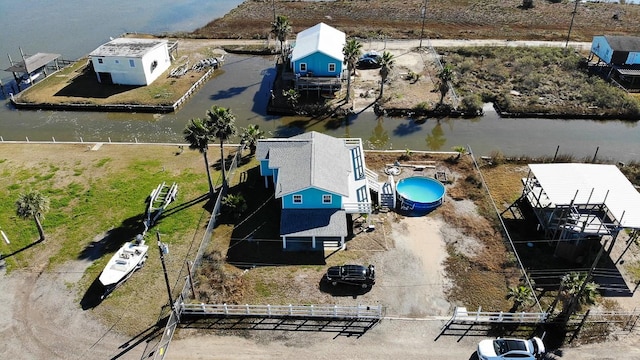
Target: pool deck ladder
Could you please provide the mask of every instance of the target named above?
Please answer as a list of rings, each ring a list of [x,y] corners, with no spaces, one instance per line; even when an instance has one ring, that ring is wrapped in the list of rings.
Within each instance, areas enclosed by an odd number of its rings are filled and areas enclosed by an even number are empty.
[[[162,181],[151,193],[148,200],[148,206],[146,214],[146,218],[144,221],[145,225],[145,229],[147,229],[154,225],[157,220],[166,209],[170,203],[174,201],[177,195],[178,190],[178,186],[175,182],[170,186],[163,182]]]

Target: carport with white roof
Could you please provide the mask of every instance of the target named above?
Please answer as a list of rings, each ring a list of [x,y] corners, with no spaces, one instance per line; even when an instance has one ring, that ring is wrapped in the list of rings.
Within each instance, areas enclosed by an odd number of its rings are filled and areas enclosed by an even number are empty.
[[[612,237],[608,252],[610,252],[617,238],[618,233],[623,229],[632,229],[632,240],[638,237],[640,226],[640,195],[633,185],[615,165],[569,163],[529,164],[530,171],[528,177],[523,179],[524,188],[523,195],[532,207],[548,240],[568,240],[558,242],[556,255],[567,257],[579,256],[578,246],[584,245],[584,240],[599,240],[605,237]]]

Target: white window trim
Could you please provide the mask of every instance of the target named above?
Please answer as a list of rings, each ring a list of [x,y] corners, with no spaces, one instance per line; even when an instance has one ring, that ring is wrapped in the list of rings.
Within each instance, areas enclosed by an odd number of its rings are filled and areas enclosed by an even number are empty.
[[[336,63],[329,63],[328,66],[328,71],[331,72],[336,72],[337,70],[337,68]],[[332,68],[333,66],[333,70]]]
[[[325,204],[332,204],[332,195],[330,194],[323,194],[322,197],[322,203]],[[328,199],[328,201],[324,200],[327,199]]]
[[[129,64],[131,68],[135,68],[135,60],[131,59],[129,59]]]
[[[300,194],[294,194],[296,195],[292,195],[292,203],[295,204],[302,204],[303,202],[303,196]],[[299,197],[299,201],[296,200],[297,197]]]
[[[301,72],[305,72],[308,71],[307,64],[308,63],[300,63],[299,66]]]

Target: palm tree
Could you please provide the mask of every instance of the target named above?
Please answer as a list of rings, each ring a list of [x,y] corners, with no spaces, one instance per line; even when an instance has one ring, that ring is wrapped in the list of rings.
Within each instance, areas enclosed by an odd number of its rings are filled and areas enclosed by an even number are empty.
[[[45,235],[40,219],[44,219],[44,213],[49,210],[49,199],[37,191],[31,191],[29,192],[20,194],[15,204],[16,206],[16,213],[19,218],[26,219],[31,217],[35,220],[38,230],[40,236],[39,241],[45,241]]]
[[[208,146],[209,142],[214,140],[209,129],[207,122],[199,118],[193,118],[195,119],[190,119],[185,129],[183,130],[184,138],[189,144],[189,149],[196,150],[203,154],[207,173],[209,188],[209,195],[212,196],[214,192],[210,171],[207,153],[208,153]]]
[[[257,141],[264,138],[265,132],[259,129],[259,125],[249,124],[247,128],[242,129],[241,141],[249,147],[251,155],[254,155],[256,151]]]
[[[520,284],[520,285],[514,287],[510,287],[506,296],[506,299],[513,299],[514,303],[512,307],[508,312],[514,312],[518,310],[521,306],[525,306],[529,304],[534,298],[532,289],[528,286]]]
[[[225,196],[222,200],[222,205],[231,212],[236,220],[237,220],[244,211],[246,211],[247,207],[246,201],[242,194],[238,193],[239,194],[229,194]]]
[[[237,130],[235,126],[235,115],[233,115],[229,109],[213,105],[207,112],[208,121],[207,121],[210,135],[220,140],[221,164],[223,182],[223,186],[227,186],[224,151],[223,148],[225,140],[226,141],[237,133]]]
[[[272,29],[271,31],[276,37],[280,42],[281,46],[281,55],[284,61],[284,49],[283,45],[286,40],[288,35],[292,32],[292,28],[290,23],[287,17],[282,15],[278,15],[274,22],[272,24]]]
[[[295,89],[291,88],[293,89],[283,90],[282,93],[283,96],[286,100],[287,104],[295,110],[296,107],[298,103],[300,96],[299,92]]]
[[[446,64],[438,73],[437,76],[439,80],[438,83],[438,89],[441,95],[439,104],[442,104],[446,95],[450,89],[450,85],[449,87],[450,82],[453,78],[453,71],[450,65]]]
[[[467,151],[466,147],[458,145],[453,147],[452,150],[458,153],[456,157],[456,160],[459,160],[461,156],[467,153]]]
[[[380,63],[381,67],[380,69],[381,83],[380,94],[379,98],[382,99],[383,95],[384,85],[393,68],[395,64],[394,56],[389,52],[385,51],[380,59]]]
[[[355,69],[356,64],[361,54],[362,44],[358,41],[354,39],[349,39],[345,44],[343,48],[344,64],[347,65],[348,74],[347,83],[347,89],[346,100],[349,101],[350,100],[351,80],[351,76]]]
[[[561,287],[558,295],[563,303],[563,308],[562,313],[568,317],[577,309],[582,305],[595,303],[598,295],[598,285],[593,282],[587,282],[587,273],[571,272],[564,275],[561,280]]]

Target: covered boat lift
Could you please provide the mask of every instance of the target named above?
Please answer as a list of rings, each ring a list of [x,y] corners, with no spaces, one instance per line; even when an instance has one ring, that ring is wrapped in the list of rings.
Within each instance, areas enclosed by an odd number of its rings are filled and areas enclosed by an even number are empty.
[[[28,76],[38,71],[42,70],[45,76],[47,77],[46,68],[50,63],[54,63],[56,72],[60,68],[57,60],[62,56],[60,54],[46,53],[37,53],[27,57],[20,48],[22,61],[15,63],[9,55],[9,59],[11,66],[3,71],[12,72],[18,86],[20,85],[20,75],[28,74]]]
[[[521,198],[527,200],[538,220],[538,229],[544,231],[545,238],[556,243],[555,255],[569,260],[578,261],[591,241],[600,241],[604,238],[610,240],[607,252],[610,253],[621,230],[626,229],[631,230],[626,249],[640,237],[640,194],[615,165],[568,163],[563,164],[529,164],[529,175],[521,180],[524,186]]]

